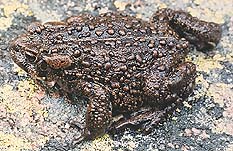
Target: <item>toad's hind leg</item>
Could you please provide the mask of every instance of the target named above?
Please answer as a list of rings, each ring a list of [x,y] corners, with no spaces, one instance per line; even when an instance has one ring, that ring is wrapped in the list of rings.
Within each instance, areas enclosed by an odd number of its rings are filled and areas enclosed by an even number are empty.
[[[146,76],[145,82],[145,86],[143,89],[143,98],[144,108],[141,108],[135,112],[130,114],[129,118],[126,118],[123,116],[117,120],[113,120],[114,122],[111,127],[110,132],[115,133],[126,128],[126,127],[130,127],[134,129],[140,128],[143,132],[148,133],[163,120],[166,116],[174,111],[179,104],[189,96],[192,91],[194,86],[196,73],[196,69],[194,64],[189,62],[185,63],[181,64],[170,73],[163,78],[158,77],[155,73],[151,72],[151,74]]]
[[[151,18],[151,22],[156,23],[168,23],[171,28],[175,30],[175,32],[179,34],[179,36],[183,37],[189,41],[191,43],[196,46],[198,50],[211,49],[212,49],[216,46],[220,39],[222,30],[220,25],[212,22],[208,22],[200,20],[196,17],[192,17],[189,13],[182,11],[176,11],[171,9],[165,8],[166,9],[161,9],[156,12]]]
[[[84,139],[93,139],[99,136],[103,135],[108,128],[111,122],[112,114],[112,107],[110,97],[110,95],[107,88],[99,84],[83,82],[78,84],[79,90],[81,90],[83,94],[83,96],[87,97],[89,101],[87,106],[86,117],[86,125],[84,129],[84,134],[77,140],[76,140],[75,144]]]
[[[144,94],[144,99],[146,103],[147,104],[158,107],[165,107],[172,103],[178,103],[183,100],[187,98],[193,90],[195,83],[196,72],[196,68],[194,64],[190,62],[181,63],[178,67],[173,69],[170,73],[166,75],[162,78],[158,78],[151,70],[151,75],[148,75],[145,81]]]

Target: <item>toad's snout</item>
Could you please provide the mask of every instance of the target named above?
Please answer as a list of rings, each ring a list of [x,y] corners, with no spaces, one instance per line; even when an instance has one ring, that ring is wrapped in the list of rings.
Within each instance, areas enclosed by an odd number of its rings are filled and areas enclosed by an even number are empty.
[[[26,35],[23,35],[19,37],[12,42],[10,44],[8,49],[10,52],[12,58],[14,62],[24,70],[27,72],[32,72],[33,68],[33,65],[35,61],[36,63],[37,55],[37,51],[30,48],[31,47],[26,47],[28,46],[27,41]]]

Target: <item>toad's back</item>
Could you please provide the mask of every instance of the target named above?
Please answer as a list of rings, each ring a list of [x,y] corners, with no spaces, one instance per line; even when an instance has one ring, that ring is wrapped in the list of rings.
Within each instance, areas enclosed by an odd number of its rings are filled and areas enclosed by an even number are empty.
[[[168,73],[171,66],[176,66],[177,63],[184,58],[186,53],[187,43],[184,39],[179,39],[177,34],[165,23],[162,24],[158,23],[154,24],[119,13],[108,13],[95,17],[89,14],[82,15],[68,18],[65,22],[50,22],[43,25],[31,25],[28,29],[31,35],[31,41],[28,41],[28,45],[24,43],[24,47],[37,51],[39,50],[37,57],[39,64],[41,60],[45,60],[56,70],[62,69],[63,73],[66,77],[75,78],[86,78],[106,84],[111,84],[111,82],[128,81],[128,82],[137,81],[138,77],[142,78],[145,71],[153,69],[155,72],[159,72],[161,76],[167,71]],[[59,64],[57,60],[62,59],[68,63]]]

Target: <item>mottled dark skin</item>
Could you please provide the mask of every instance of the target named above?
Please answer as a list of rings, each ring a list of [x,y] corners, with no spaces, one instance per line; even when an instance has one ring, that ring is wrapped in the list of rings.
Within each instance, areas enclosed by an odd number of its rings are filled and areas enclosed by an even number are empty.
[[[13,59],[20,67],[30,74],[33,78],[42,80],[46,84],[53,82],[65,95],[70,96],[77,94],[84,96],[89,100],[86,113],[86,123],[83,138],[94,138],[103,134],[110,129],[116,129],[129,125],[138,125],[142,124],[143,129],[147,130],[157,123],[169,112],[189,96],[192,92],[195,84],[196,68],[194,64],[190,62],[186,62],[185,58],[190,49],[190,45],[194,45],[199,50],[213,49],[220,39],[221,35],[221,26],[215,23],[202,21],[182,11],[176,11],[169,9],[161,9],[154,14],[149,22],[130,16],[120,13],[108,13],[98,16],[94,16],[87,14],[71,17],[63,22],[51,22],[43,24],[35,23],[28,27],[28,32],[20,36],[12,42],[9,48]],[[117,115],[122,115],[118,120],[113,120]]]

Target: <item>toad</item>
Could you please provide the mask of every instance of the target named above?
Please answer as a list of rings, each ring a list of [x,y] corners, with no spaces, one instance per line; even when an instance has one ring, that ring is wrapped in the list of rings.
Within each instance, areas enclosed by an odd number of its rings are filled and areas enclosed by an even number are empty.
[[[158,10],[151,18],[149,22],[120,12],[110,12],[96,16],[88,14],[83,14],[71,17],[61,22],[34,23],[29,26],[26,33],[21,35],[11,43],[9,48],[13,61],[35,79],[43,82],[45,86],[50,87],[56,85],[66,96],[70,97],[75,94],[84,97],[88,100],[84,130],[82,138],[92,139],[102,135],[107,131],[111,129],[117,129],[129,125],[142,125],[143,129],[147,130],[158,123],[164,117],[174,108],[188,97],[192,92],[195,85],[196,72],[196,68],[194,64],[190,62],[186,62],[185,58],[190,49],[195,46],[197,50],[209,50],[214,48],[220,40],[221,34],[221,25],[214,23],[200,20],[183,11],[176,11],[168,8]],[[114,117],[121,117],[117,119]]]

